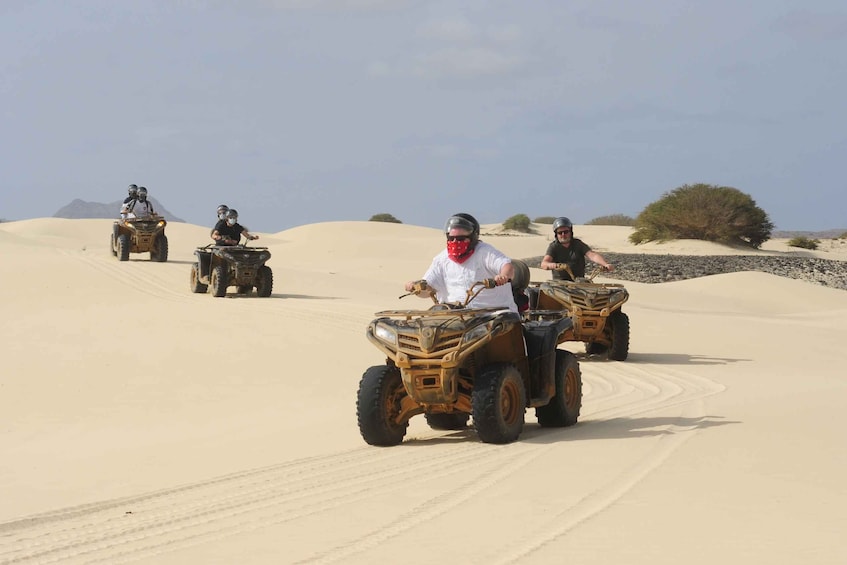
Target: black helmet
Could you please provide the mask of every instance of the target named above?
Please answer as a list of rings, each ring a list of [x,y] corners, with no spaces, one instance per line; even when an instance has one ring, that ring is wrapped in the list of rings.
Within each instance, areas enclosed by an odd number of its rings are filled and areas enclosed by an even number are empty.
[[[458,213],[451,216],[447,221],[445,225],[445,234],[449,234],[450,230],[456,228],[465,230],[471,232],[470,249],[473,249],[479,241],[480,231],[480,224],[472,215],[465,213]]]
[[[217,211],[217,215],[220,220],[224,220],[226,218],[226,214],[229,210],[228,206],[224,204],[222,204],[218,206]]]
[[[129,196],[135,196],[137,193],[138,189],[137,185],[131,183],[128,187],[128,192]]]
[[[229,208],[225,214],[225,217],[227,220],[232,219],[236,221],[237,221],[238,217],[238,213],[236,209]]]
[[[554,232],[563,227],[566,227],[573,230],[573,225],[571,221],[566,217],[559,217],[554,220],[553,225],[553,230]]]
[[[147,191],[146,187],[141,186],[143,187],[138,187],[137,193],[138,195],[139,200],[143,201],[146,200],[147,195]]]

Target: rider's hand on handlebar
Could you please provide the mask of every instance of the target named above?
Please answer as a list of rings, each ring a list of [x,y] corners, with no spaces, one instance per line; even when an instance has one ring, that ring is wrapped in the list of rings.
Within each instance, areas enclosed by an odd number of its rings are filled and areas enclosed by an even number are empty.
[[[426,292],[430,290],[427,281],[423,279],[420,280],[407,282],[405,285],[405,291],[415,294],[419,294],[422,292]]]
[[[498,286],[502,285],[510,281],[510,279],[506,276],[502,274],[497,274],[494,278],[495,285]]]

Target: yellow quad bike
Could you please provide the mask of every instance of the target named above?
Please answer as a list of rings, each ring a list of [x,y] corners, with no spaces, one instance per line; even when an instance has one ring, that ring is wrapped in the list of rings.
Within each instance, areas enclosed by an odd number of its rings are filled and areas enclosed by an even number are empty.
[[[150,252],[150,261],[166,262],[168,258],[168,240],[164,230],[167,222],[163,217],[156,215],[143,217],[119,220],[114,222],[110,243],[111,252],[113,256],[117,256],[120,261],[128,261],[130,253],[141,253]]]
[[[369,445],[392,446],[403,442],[410,418],[423,413],[430,427],[437,430],[457,430],[465,428],[471,415],[479,440],[488,443],[502,444],[515,441],[523,430],[526,408],[534,407],[541,427],[565,427],[577,423],[582,403],[582,379],[578,361],[571,352],[556,349],[560,336],[571,329],[572,322],[561,310],[543,320],[531,320],[504,308],[468,308],[468,303],[484,289],[496,286],[492,278],[472,284],[464,304],[435,304],[427,310],[390,310],[378,312],[367,330],[367,338],[386,355],[386,363],[366,369],[358,385],[357,416],[361,435]],[[425,281],[419,281],[411,294],[429,293],[436,300]]]
[[[239,294],[246,296],[251,295],[254,286],[259,297],[271,297],[273,285],[273,274],[271,268],[265,264],[270,259],[271,254],[267,247],[250,247],[245,244],[218,246],[212,244],[196,248],[195,253],[198,261],[191,265],[190,280],[190,290],[194,293],[203,293],[210,291],[214,297],[225,297],[228,286],[235,286]]]
[[[531,308],[539,311],[554,310],[564,310],[573,320],[573,327],[561,335],[560,343],[567,341],[580,341],[585,343],[586,353],[604,355],[610,360],[623,361],[628,357],[630,330],[629,318],[622,310],[622,305],[629,299],[629,294],[622,284],[614,283],[597,283],[593,280],[604,268],[597,266],[588,277],[575,277],[567,264],[560,264],[559,269],[569,273],[574,281],[556,280],[530,284],[536,288],[530,288]]]

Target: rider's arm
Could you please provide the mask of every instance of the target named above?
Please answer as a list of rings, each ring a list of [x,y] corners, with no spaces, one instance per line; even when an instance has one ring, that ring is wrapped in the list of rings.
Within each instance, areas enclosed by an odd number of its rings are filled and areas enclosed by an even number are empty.
[[[592,250],[586,251],[586,257],[593,262],[598,264],[604,268],[609,271],[613,271],[614,267],[609,263],[605,259],[602,255]]]
[[[540,264],[540,268],[544,270],[554,270],[558,264],[553,261],[553,257],[550,255],[545,255],[542,260]]]
[[[514,267],[511,262],[509,262],[504,264],[501,268],[499,272],[494,278],[498,285],[501,285],[506,283],[513,279],[514,275]]]

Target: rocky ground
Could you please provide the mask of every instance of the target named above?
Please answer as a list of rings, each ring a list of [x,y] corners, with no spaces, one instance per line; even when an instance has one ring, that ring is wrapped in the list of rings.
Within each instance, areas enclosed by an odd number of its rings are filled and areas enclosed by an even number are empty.
[[[739,255],[727,256],[696,256],[674,255],[630,254],[603,252],[603,256],[615,266],[615,272],[603,273],[605,278],[627,280],[645,283],[657,283],[688,279],[717,274],[745,271],[759,271],[785,277],[811,282],[847,291],[847,262],[806,257],[754,256]],[[523,259],[531,267],[539,267],[541,256]]]

